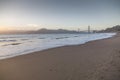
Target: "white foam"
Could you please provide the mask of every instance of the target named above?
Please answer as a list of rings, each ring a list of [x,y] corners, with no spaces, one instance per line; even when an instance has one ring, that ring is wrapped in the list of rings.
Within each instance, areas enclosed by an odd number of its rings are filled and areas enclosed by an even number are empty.
[[[117,33],[96,33],[94,34],[34,34],[18,35],[0,35],[0,59],[3,59],[12,57],[20,55],[27,54],[32,52],[46,50],[46,49],[58,47],[68,45],[74,45],[83,44],[89,41],[91,41],[101,39],[107,38],[111,37]]]

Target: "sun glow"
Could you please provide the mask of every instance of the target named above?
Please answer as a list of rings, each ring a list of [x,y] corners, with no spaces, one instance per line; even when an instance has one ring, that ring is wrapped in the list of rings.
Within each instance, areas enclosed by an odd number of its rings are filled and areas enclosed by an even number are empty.
[[[6,16],[2,16],[0,20],[0,24],[5,25],[14,25],[12,24],[16,23],[16,17],[14,16],[8,15],[4,15]]]
[[[16,30],[14,28],[5,26],[0,26],[0,32],[7,32],[12,30]]]
[[[17,21],[17,16],[13,14],[5,13],[6,14],[2,14],[0,17],[0,32],[4,32],[12,30],[14,30],[16,29],[12,26],[16,25]]]
[[[0,32],[8,31],[6,30],[9,28],[4,27],[0,27]]]

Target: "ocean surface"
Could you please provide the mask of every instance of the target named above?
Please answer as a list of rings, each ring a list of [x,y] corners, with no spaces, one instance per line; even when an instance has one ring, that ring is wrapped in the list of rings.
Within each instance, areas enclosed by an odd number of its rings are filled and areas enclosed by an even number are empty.
[[[89,41],[97,40],[111,37],[116,34],[114,33],[96,33],[92,34],[24,34],[14,35],[16,34],[12,35],[0,35],[0,59],[3,59],[12,57],[20,55],[27,54],[32,52],[45,50],[48,49],[62,46],[71,45],[76,45],[83,44]]]

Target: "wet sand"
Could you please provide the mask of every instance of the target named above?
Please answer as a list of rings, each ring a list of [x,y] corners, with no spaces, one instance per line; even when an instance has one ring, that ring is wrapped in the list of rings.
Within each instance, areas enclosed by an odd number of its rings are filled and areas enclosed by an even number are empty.
[[[57,48],[47,50],[43,51],[35,52],[30,54],[18,56],[13,58],[2,60],[0,60],[0,80],[120,80],[120,34],[117,34],[117,35],[111,38],[102,40],[92,41],[82,45],[72,46],[68,46]]]

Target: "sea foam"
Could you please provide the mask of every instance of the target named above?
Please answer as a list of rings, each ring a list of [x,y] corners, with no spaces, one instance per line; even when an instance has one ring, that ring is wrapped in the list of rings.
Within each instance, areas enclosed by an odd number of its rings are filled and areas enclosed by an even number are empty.
[[[96,33],[92,34],[92,33],[90,34],[29,34],[13,35],[0,35],[0,59],[3,59],[12,57],[25,54],[31,53],[36,51],[40,51],[52,48],[64,46],[69,45],[78,45],[83,44],[90,41],[102,39],[108,38],[113,36],[117,33]]]

